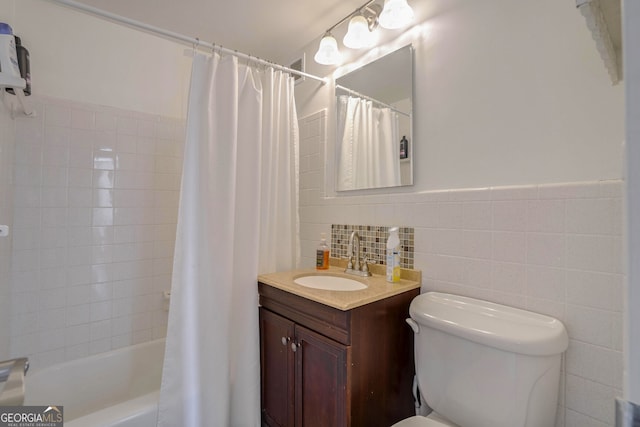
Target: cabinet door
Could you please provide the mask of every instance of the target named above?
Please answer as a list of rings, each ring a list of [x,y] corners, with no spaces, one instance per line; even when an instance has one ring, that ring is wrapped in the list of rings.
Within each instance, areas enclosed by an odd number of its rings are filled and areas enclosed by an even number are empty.
[[[347,417],[347,404],[348,365],[350,358],[350,348],[328,338],[296,324],[295,328],[297,341],[296,360],[296,427],[335,427],[346,426],[350,423]]]
[[[294,406],[295,402],[294,395],[294,360],[295,354],[292,350],[291,346],[294,341],[294,323],[287,319],[262,308],[260,312],[261,366],[261,392],[263,420],[267,425],[274,427],[294,426]]]

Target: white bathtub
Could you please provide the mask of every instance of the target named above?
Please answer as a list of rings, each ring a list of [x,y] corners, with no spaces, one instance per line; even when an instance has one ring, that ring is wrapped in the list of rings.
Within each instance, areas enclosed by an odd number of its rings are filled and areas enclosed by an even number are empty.
[[[64,405],[64,427],[155,427],[157,419],[157,408],[164,354],[165,339],[161,339],[59,364],[33,373],[28,373],[26,377],[26,388],[25,405]]]

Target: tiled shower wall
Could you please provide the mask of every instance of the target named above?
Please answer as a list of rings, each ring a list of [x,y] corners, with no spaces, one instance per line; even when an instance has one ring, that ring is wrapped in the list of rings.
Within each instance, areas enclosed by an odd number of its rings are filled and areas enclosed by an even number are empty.
[[[8,111],[0,99],[0,224],[9,226],[12,230],[13,220],[13,192],[12,187],[14,144],[14,123]],[[10,283],[11,240],[12,236],[11,231],[8,237],[0,237],[0,360],[6,360],[9,356],[10,322],[11,318]]]
[[[170,289],[170,285],[181,172],[184,124],[179,120],[111,108],[41,98],[31,100],[39,115],[34,119],[22,118],[16,121],[14,192],[14,226],[11,277],[11,354],[15,356],[28,355],[35,370],[55,363],[165,336],[167,313],[163,308],[163,291]]]
[[[324,170],[326,113],[322,112],[300,119],[301,149],[300,208],[303,266],[313,266],[315,245],[321,232],[329,233],[333,224],[394,225],[415,227],[415,267],[423,272],[423,291],[436,290],[485,299],[554,316],[563,321],[569,333],[570,342],[565,361],[557,423],[559,427],[601,427],[614,425],[614,398],[621,395],[623,361],[622,354],[623,302],[622,183],[618,181],[590,182],[406,193],[325,197]]]

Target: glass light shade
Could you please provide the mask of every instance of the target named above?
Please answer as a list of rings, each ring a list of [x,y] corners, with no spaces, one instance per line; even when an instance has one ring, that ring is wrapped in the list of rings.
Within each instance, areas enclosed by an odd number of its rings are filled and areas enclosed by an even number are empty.
[[[349,48],[358,49],[366,47],[370,47],[373,43],[373,34],[369,29],[368,20],[362,15],[355,16],[349,21],[348,30],[343,40],[344,45]]]
[[[413,20],[414,14],[412,8],[408,5],[406,0],[385,0],[384,7],[379,17],[379,23],[383,28],[390,29],[397,29],[406,26]]]
[[[338,63],[340,59],[340,53],[337,46],[337,42],[331,34],[327,34],[321,39],[318,50],[315,55],[314,59],[317,63],[325,65],[333,65]]]

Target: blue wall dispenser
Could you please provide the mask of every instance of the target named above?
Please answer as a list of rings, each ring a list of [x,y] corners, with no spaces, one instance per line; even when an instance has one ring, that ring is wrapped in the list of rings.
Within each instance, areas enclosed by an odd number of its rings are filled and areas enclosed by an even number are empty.
[[[26,86],[26,80],[21,77],[18,61],[15,40],[11,26],[8,24],[0,22],[0,87],[8,87],[16,89],[24,89]]]
[[[10,24],[0,22],[0,91],[5,104],[10,110],[13,117],[17,111],[29,117],[35,117],[36,113],[33,109],[28,107],[24,96],[30,94],[30,87],[26,95],[27,81],[21,75],[21,70],[19,62],[17,43]],[[26,59],[27,63],[23,64],[23,68],[27,74],[29,74],[28,65],[28,51],[23,55]]]

